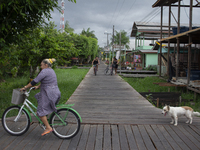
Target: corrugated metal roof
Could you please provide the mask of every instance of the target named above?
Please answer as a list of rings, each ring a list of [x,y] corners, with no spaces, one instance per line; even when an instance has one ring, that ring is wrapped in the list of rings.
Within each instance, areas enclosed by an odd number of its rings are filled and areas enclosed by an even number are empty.
[[[144,34],[145,38],[149,38],[150,39],[155,38],[153,39],[158,38],[156,39],[160,38],[160,23],[154,22],[148,22],[150,23],[144,22],[136,22],[138,21],[134,22],[132,29],[132,31],[130,36],[132,37],[136,37],[138,33],[139,32],[140,32],[139,36],[143,36]],[[163,23],[162,31],[164,35],[168,37],[168,23]],[[177,24],[175,23],[171,23],[171,35],[173,35],[172,28],[173,27],[177,27]],[[179,26],[184,26],[189,27],[189,24],[182,24]],[[193,26],[200,26],[199,24],[193,24]]]
[[[141,32],[141,36],[143,34],[147,34],[152,36],[150,37],[160,37],[160,23],[152,22],[146,23],[148,22],[136,22],[138,21],[134,22],[134,23],[132,28],[131,37],[139,36],[136,34],[139,32]],[[168,34],[168,24],[164,23],[163,24],[163,28],[162,26],[163,33],[164,33]],[[171,26],[176,26],[176,24],[172,24]]]
[[[170,6],[168,5],[176,3],[180,0],[158,0],[152,5],[153,9],[154,7],[163,6]],[[182,1],[183,0],[181,0],[181,1]]]

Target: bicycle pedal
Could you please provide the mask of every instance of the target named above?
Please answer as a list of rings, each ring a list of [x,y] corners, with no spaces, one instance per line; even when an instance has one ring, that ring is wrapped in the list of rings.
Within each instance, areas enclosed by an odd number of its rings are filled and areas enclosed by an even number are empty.
[[[45,130],[46,128],[44,124],[39,123],[39,125],[41,128]]]

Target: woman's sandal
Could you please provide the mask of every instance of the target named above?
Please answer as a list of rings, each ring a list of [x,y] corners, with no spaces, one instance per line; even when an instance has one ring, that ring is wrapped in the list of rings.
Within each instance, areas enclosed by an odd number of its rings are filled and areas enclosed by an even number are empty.
[[[52,132],[53,130],[52,128],[52,130],[42,133],[41,136],[47,135],[48,134]]]

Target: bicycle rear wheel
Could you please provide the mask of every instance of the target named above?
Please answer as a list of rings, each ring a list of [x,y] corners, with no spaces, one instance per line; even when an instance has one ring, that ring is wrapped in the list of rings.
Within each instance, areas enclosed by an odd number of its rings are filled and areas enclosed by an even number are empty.
[[[95,77],[97,73],[97,67],[95,65]]]
[[[54,113],[50,119],[50,124],[52,127],[54,131],[53,132],[56,136],[62,139],[69,139],[73,137],[79,132],[80,126],[80,120],[77,114],[73,111],[69,109],[65,108],[64,108],[57,111],[57,114]]]
[[[110,70],[109,69],[105,69],[104,72],[105,75],[110,74]]]
[[[8,108],[4,111],[2,118],[2,124],[4,128],[9,134],[17,136],[20,135],[24,134],[29,129],[30,125],[30,119],[26,111],[22,109],[21,114],[20,114],[18,119],[16,119],[17,114],[18,115],[20,108],[19,106],[12,106]]]

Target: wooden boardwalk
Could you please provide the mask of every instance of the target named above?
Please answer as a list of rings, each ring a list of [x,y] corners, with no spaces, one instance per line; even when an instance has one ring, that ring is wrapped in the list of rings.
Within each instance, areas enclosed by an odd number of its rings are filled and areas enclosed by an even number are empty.
[[[72,139],[68,140],[64,140],[57,138],[54,134],[50,134],[44,137],[41,137],[42,130],[37,123],[33,123],[27,133],[19,137],[8,135],[3,129],[1,124],[0,127],[0,149],[6,149],[25,150],[29,149],[36,150],[47,149],[56,150],[101,150],[135,150],[139,149],[142,150],[161,149],[159,150],[168,149],[184,149],[182,150],[188,149],[195,150],[200,149],[200,118],[195,117],[192,125],[185,124],[186,118],[179,118],[179,123],[177,127],[169,124],[170,120],[169,116],[164,117],[161,113],[161,109],[156,108],[153,106],[127,83],[117,75],[110,76],[103,74],[103,70],[107,67],[103,64],[100,64],[97,76],[93,75],[92,68],[88,73],[84,79],[73,94],[68,101],[68,103],[74,103],[73,108],[77,110],[81,114],[83,122],[79,134]]]

